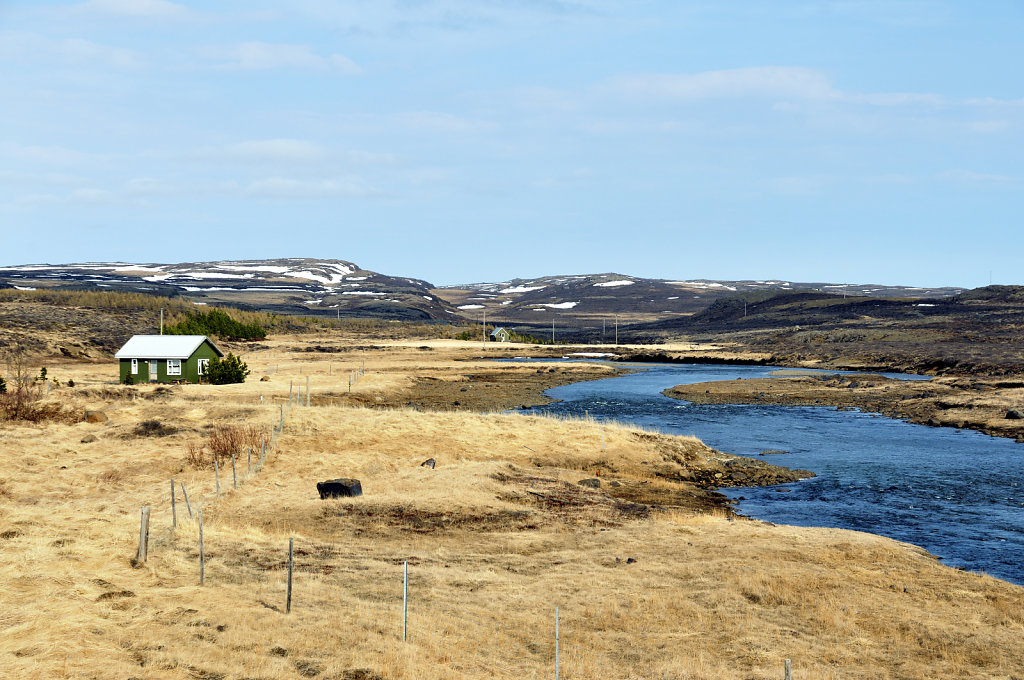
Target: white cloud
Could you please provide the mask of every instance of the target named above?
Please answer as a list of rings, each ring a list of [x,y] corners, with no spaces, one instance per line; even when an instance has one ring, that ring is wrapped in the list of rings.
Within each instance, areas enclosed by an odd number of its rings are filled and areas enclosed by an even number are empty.
[[[336,198],[358,198],[379,195],[379,191],[366,187],[358,179],[342,178],[315,180],[303,180],[275,177],[252,181],[243,192],[249,197],[292,200],[302,200]]]
[[[451,133],[476,133],[494,129],[496,125],[491,122],[465,118],[446,113],[426,111],[400,113],[396,119],[401,125],[409,129],[419,131],[433,131]]]
[[[960,169],[953,169],[942,172],[937,175],[939,179],[948,181],[959,184],[972,185],[983,185],[1003,187],[1019,186],[1024,184],[1024,179],[1017,177],[1006,175],[990,173],[985,173]]]
[[[241,43],[230,47],[203,50],[207,56],[221,60],[220,68],[248,70],[293,69],[305,69],[335,72],[346,75],[356,75],[362,72],[361,68],[353,61],[347,57],[337,53],[324,56],[317,54],[307,45],[259,42],[253,41]]]
[[[917,105],[940,106],[946,103],[943,97],[927,93],[870,93],[848,92],[835,88],[826,74],[820,70],[800,67],[763,66],[701,72],[693,74],[635,74],[612,79],[599,88],[614,95],[647,100],[656,99],[680,101],[694,101],[714,99],[759,97],[763,98],[841,102],[874,106],[898,106]],[[775,108],[782,110],[788,105],[776,103]]]
[[[104,157],[59,146],[47,146],[25,145],[14,143],[2,143],[0,147],[0,159],[5,157],[23,163],[30,163],[46,165],[74,166],[97,162]]]
[[[306,166],[336,163],[362,166],[371,165],[389,165],[399,162],[399,157],[393,153],[352,150],[336,150],[308,140],[281,138],[278,139],[248,140],[223,146],[202,148],[189,153],[188,157],[206,162],[217,161],[251,164]]]
[[[225,147],[219,154],[228,159],[251,162],[311,162],[323,160],[327,155],[326,149],[309,141],[283,138],[277,139],[245,141]]]
[[[74,7],[76,10],[84,12],[125,17],[163,20],[188,18],[192,13],[185,5],[165,0],[88,0]]]
[[[794,67],[751,67],[726,70],[710,71],[693,74],[643,74],[618,77],[609,81],[604,87],[611,93],[635,97],[681,100],[696,100],[727,97],[766,96],[773,97],[793,97],[815,99],[830,99],[839,96],[822,72],[813,69]]]
[[[49,62],[57,61],[68,65],[77,66],[87,63],[101,63],[120,68],[134,68],[142,65],[145,61],[142,55],[134,51],[122,48],[113,47],[78,38],[55,39],[33,33],[15,32],[1,32],[0,37],[0,60],[7,62],[30,63],[42,61]]]
[[[126,196],[139,198],[143,197],[166,196],[174,194],[178,192],[178,188],[174,185],[164,181],[153,178],[145,177],[131,179],[125,182],[123,188],[123,192]]]

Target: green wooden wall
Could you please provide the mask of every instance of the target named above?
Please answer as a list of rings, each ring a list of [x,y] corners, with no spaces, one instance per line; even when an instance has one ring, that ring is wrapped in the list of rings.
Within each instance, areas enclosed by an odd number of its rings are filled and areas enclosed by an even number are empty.
[[[188,359],[182,361],[182,368],[181,375],[167,376],[167,359],[157,358],[157,375],[156,382],[173,382],[177,381],[197,383],[201,380],[198,371],[198,359],[213,359],[219,355],[208,341],[201,344]],[[150,382],[150,364],[148,359],[138,359],[138,373],[132,376],[135,384],[144,384]],[[130,374],[131,368],[131,359],[120,359],[120,382],[124,383],[126,376]]]

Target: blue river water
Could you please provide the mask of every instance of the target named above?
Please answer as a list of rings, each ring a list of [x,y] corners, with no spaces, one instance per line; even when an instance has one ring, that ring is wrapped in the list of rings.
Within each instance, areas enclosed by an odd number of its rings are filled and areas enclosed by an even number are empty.
[[[678,384],[770,376],[776,367],[644,364],[639,372],[619,377],[564,386],[547,391],[548,396],[562,401],[532,410],[632,423],[665,433],[693,435],[720,451],[754,457],[766,450],[781,450],[789,453],[763,456],[770,463],[816,472],[817,477],[781,486],[722,490],[728,496],[739,501],[737,510],[745,515],[782,524],[845,528],[880,534],[923,547],[949,565],[983,572],[1024,586],[1024,444],[975,432],[915,425],[873,414],[822,407],[742,405],[698,405],[665,397],[660,391]],[[890,375],[906,379],[919,377]]]

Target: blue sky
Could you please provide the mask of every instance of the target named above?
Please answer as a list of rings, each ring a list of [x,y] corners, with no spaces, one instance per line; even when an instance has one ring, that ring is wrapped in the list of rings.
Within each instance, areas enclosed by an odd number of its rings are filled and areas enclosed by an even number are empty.
[[[1024,1],[897,0],[692,2],[644,0],[335,0],[176,2],[168,0],[0,1],[0,264],[110,260],[162,262],[284,257],[340,258],[382,272],[446,284],[570,273],[616,272],[660,278],[763,279],[961,286],[1021,282],[1024,199]]]

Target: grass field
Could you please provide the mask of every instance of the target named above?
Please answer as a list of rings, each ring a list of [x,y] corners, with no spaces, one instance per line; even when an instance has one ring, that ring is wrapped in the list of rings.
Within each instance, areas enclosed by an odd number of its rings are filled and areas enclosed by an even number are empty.
[[[861,532],[786,527],[737,518],[707,502],[707,492],[682,478],[728,459],[697,441],[582,420],[558,420],[524,415],[397,407],[421,377],[457,381],[488,368],[487,350],[450,341],[382,342],[363,350],[341,336],[277,337],[245,354],[254,373],[243,386],[117,387],[115,363],[47,362],[49,376],[76,382],[43,399],[64,407],[66,421],[0,423],[0,676],[16,678],[403,678],[554,678],[554,613],[560,611],[560,670],[562,678],[781,679],[784,659],[793,659],[793,678],[1024,678],[1024,589],[989,577],[950,569],[918,548]],[[275,427],[291,389],[304,388],[309,377],[312,406],[290,405],[261,471],[249,473],[245,451],[236,462],[240,486],[232,489],[230,462],[220,466],[220,496],[209,461],[187,456],[227,426]],[[177,528],[171,528],[170,479],[186,487],[193,512],[204,511],[205,585],[199,586],[198,528],[177,488]],[[360,478],[363,497],[320,501],[315,482],[336,477]],[[141,506],[152,507],[148,562],[134,568]],[[289,537],[296,545],[292,612],[285,611]],[[402,571],[409,562],[409,638],[402,639]],[[315,356],[296,350],[311,343],[347,345],[350,350]],[[626,500],[622,489],[640,490],[660,503]],[[106,423],[80,422],[85,409],[104,411]],[[346,396],[351,376],[361,403],[384,408],[351,405]],[[599,488],[578,485],[580,479],[601,479]],[[466,389],[496,390],[473,382]]]

